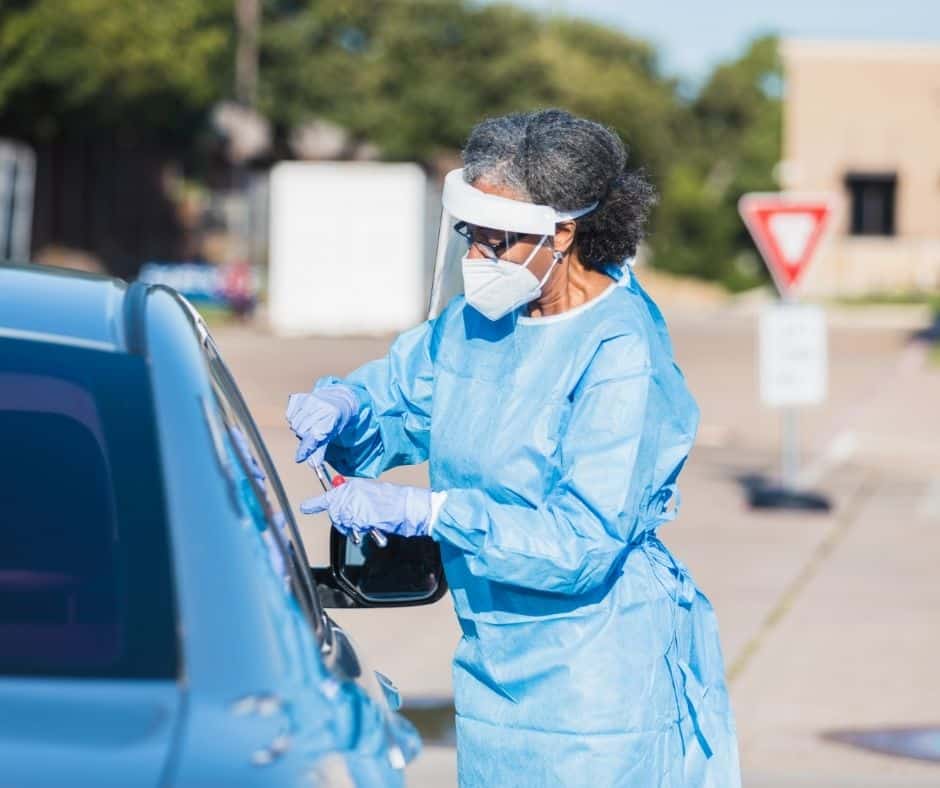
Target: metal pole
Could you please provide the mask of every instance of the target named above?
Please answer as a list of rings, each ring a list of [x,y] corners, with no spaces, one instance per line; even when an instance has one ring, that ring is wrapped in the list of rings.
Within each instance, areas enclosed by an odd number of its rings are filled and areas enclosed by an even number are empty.
[[[28,262],[30,258],[33,214],[35,175],[35,155],[31,149],[25,146],[20,146],[16,171],[15,190],[13,196],[14,217],[11,229],[11,240],[12,258],[20,262]]]
[[[12,228],[15,222],[15,182],[16,164],[15,147],[0,140],[0,260],[13,257]]]
[[[783,422],[781,443],[782,451],[782,488],[788,491],[796,491],[799,471],[799,429],[798,410],[794,407],[785,407],[782,412]]]
[[[235,12],[238,29],[236,57],[236,98],[245,106],[254,107],[257,99],[259,48],[260,0],[236,0]]]

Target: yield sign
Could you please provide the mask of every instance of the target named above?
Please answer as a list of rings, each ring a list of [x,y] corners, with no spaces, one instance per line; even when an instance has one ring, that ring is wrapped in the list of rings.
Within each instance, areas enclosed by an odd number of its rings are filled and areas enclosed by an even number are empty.
[[[835,201],[826,195],[807,195],[790,192],[773,193],[752,193],[743,195],[738,203],[739,212],[773,277],[781,296],[786,297],[796,288],[807,269],[829,225]]]

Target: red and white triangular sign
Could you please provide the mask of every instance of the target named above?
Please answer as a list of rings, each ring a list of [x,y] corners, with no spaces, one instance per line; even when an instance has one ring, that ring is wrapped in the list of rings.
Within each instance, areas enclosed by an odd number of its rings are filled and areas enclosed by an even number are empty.
[[[740,214],[773,277],[781,296],[786,297],[796,288],[805,273],[829,226],[834,210],[835,200],[832,196],[783,192],[773,193],[749,193],[741,197],[738,206]]]

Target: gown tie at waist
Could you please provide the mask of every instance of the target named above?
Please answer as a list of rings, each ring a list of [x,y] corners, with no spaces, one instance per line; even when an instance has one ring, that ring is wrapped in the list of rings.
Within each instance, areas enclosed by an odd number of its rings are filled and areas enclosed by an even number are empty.
[[[680,505],[679,493],[675,484],[665,486],[651,498],[640,539],[636,546],[642,550],[649,562],[654,575],[672,599],[676,607],[691,610],[697,591],[688,569],[683,563],[674,557],[656,533],[656,528],[663,523],[675,519]],[[694,734],[706,757],[711,757],[713,750],[706,735],[703,711],[708,688],[703,686],[692,668],[680,653],[678,632],[679,610],[674,608],[672,636],[664,657],[671,679],[676,705],[683,754],[688,746],[681,727],[682,718],[687,714],[692,723]],[[657,568],[666,570],[671,579],[671,589],[663,581],[661,572]]]

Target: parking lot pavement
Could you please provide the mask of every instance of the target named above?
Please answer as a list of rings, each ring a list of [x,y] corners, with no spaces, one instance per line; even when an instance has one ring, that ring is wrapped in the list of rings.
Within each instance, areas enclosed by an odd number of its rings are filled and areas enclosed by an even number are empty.
[[[683,510],[678,520],[662,529],[663,538],[686,564],[716,607],[738,724],[745,786],[940,785],[940,765],[877,755],[823,739],[825,732],[940,723],[940,683],[935,676],[940,627],[935,626],[940,593],[936,565],[940,550],[940,368],[927,366],[922,348],[907,341],[917,319],[878,322],[843,314],[831,324],[829,402],[801,415],[804,456],[817,488],[831,497],[835,509],[828,515],[753,511],[745,506],[741,477],[775,472],[779,418],[757,402],[755,316],[741,310],[668,313],[678,359],[702,408],[700,439],[682,478]],[[286,429],[282,414],[288,392],[306,390],[319,375],[343,373],[382,353],[389,340],[277,339],[256,328],[235,326],[218,329],[215,334],[261,426],[295,505],[317,487],[312,473],[290,461],[295,442]],[[377,611],[335,611],[374,666],[394,678],[406,698],[447,698],[450,693],[450,658],[459,634],[448,599],[430,607]],[[409,785],[438,787],[454,784],[454,750],[431,745],[409,772]],[[325,557],[327,524],[307,521],[303,531],[314,556]],[[389,478],[426,484],[426,472],[420,467],[394,471]]]
[[[805,784],[828,786],[840,779],[851,785],[940,785],[940,765],[873,754],[823,739],[819,733],[878,730],[940,724],[940,685],[936,671],[936,655],[940,640],[937,624],[940,596],[936,562],[940,552],[940,518],[919,516],[916,509],[924,480],[879,469],[853,467],[844,469],[849,494],[826,526],[823,544],[807,557],[805,580],[781,609],[779,620],[759,633],[757,647],[732,684],[741,734],[742,759],[745,767],[761,774],[767,785],[790,785],[793,778],[802,778]]]

